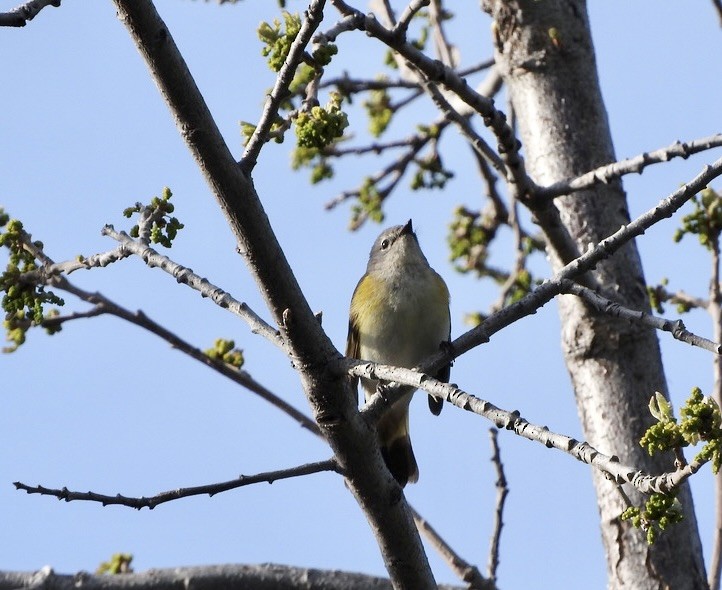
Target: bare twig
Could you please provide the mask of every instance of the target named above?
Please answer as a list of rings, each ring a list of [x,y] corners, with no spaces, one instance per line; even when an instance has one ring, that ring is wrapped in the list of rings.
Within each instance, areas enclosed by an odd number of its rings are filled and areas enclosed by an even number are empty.
[[[497,587],[491,580],[485,579],[476,566],[469,563],[462,558],[438,533],[412,506],[411,510],[418,529],[427,539],[437,551],[456,575],[465,582],[469,584],[469,588],[476,590],[493,590]]]
[[[278,332],[258,315],[246,304],[235,299],[227,292],[211,283],[206,279],[196,274],[192,270],[177,263],[153,249],[132,238],[123,231],[118,232],[111,225],[107,225],[103,228],[102,233],[121,243],[125,250],[139,257],[150,267],[158,267],[174,277],[178,282],[186,285],[199,292],[203,297],[207,297],[222,308],[227,309],[247,322],[253,332],[261,335],[277,346],[283,347],[283,343]]]
[[[519,153],[520,144],[506,121],[506,117],[494,105],[494,101],[476,92],[452,68],[445,66],[441,61],[431,59],[412,45],[399,38],[377,21],[372,14],[365,15],[342,0],[331,0],[331,2],[347,20],[353,23],[354,27],[378,39],[422,72],[430,81],[442,84],[483,117],[484,124],[492,130],[499,144],[498,150],[510,173],[511,180],[515,186],[511,188],[521,194],[526,194],[535,186],[526,173],[523,161]]]
[[[672,321],[657,317],[645,312],[628,309],[615,302],[608,299],[573,281],[566,279],[562,279],[562,292],[575,295],[583,299],[599,311],[608,315],[625,319],[632,322],[652,327],[658,330],[671,333],[674,338],[691,345],[699,347],[714,353],[719,357],[722,352],[722,345],[711,340],[696,335],[688,331],[681,319]]]
[[[79,312],[64,316],[58,316],[45,319],[42,324],[43,327],[59,326],[68,321],[97,316],[103,314],[109,314],[134,324],[152,333],[166,341],[174,348],[218,372],[264,399],[293,419],[302,427],[320,436],[319,428],[314,421],[258,382],[247,372],[220,361],[211,358],[201,350],[159,324],[140,311],[132,312],[99,293],[90,293],[79,288],[61,276],[52,283],[57,287],[70,293],[95,306],[86,312]]]
[[[62,0],[31,0],[6,13],[0,13],[0,26],[18,27],[22,27],[26,25],[28,21],[32,20],[42,9],[48,6],[59,7]]]
[[[503,514],[506,498],[508,494],[508,488],[503,466],[501,460],[497,437],[498,431],[496,428],[491,428],[489,432],[492,449],[492,462],[495,468],[497,477],[496,484],[497,494],[493,533],[491,539],[489,551],[489,557],[487,575],[490,580],[495,582],[497,578],[497,571],[499,563],[499,552],[501,533],[503,526]]]
[[[475,151],[488,160],[498,172],[506,176],[507,171],[504,163],[501,158],[497,155],[483,138],[473,129],[468,118],[458,113],[445,98],[436,85],[427,79],[408,61],[407,66],[411,69],[418,72],[418,78],[421,85],[437,107],[442,113],[447,121],[453,122]]]
[[[405,8],[392,30],[394,34],[405,40],[408,29],[412,19],[421,9],[429,5],[430,0],[412,0]]]
[[[305,14],[305,18],[298,33],[291,46],[285,61],[279,72],[274,86],[267,99],[260,119],[253,134],[249,140],[240,164],[246,174],[250,174],[255,166],[262,147],[267,140],[267,137],[282,101],[286,98],[297,68],[303,58],[304,52],[314,33],[323,19],[325,0],[312,0]]]
[[[573,179],[564,180],[545,187],[537,187],[534,193],[534,199],[548,199],[590,188],[599,183],[607,184],[625,175],[635,173],[641,173],[649,165],[665,162],[678,157],[683,159],[700,152],[722,146],[722,133],[686,142],[676,142],[666,147],[650,152],[646,152],[634,157],[602,166]]]
[[[120,505],[138,509],[147,508],[152,509],[163,503],[197,495],[213,495],[248,485],[265,482],[269,484],[280,480],[326,471],[341,472],[335,460],[332,459],[286,469],[266,472],[248,476],[242,475],[232,480],[211,484],[176,489],[160,493],[151,497],[127,497],[120,494],[111,496],[92,492],[79,492],[71,491],[66,488],[58,489],[53,489],[42,486],[30,486],[20,482],[13,482],[16,489],[32,494],[50,495],[67,502],[78,500],[100,503],[104,506],[111,505]]]

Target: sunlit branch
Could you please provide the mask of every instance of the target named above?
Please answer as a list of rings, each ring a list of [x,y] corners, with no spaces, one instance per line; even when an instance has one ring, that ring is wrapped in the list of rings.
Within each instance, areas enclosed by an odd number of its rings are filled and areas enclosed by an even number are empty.
[[[711,317],[715,339],[722,339],[722,290],[720,284],[720,236],[718,231],[710,240],[712,247],[712,261],[708,311]],[[709,580],[710,590],[719,590],[722,573],[722,478],[715,477],[715,523],[713,537],[713,547],[710,561]],[[714,377],[712,397],[719,407],[722,403],[722,357],[718,357],[713,360],[713,371]]]
[[[497,171],[506,176],[506,167],[502,160],[487,143],[473,128],[470,123],[468,118],[463,116],[456,111],[445,98],[436,85],[428,80],[422,75],[418,76],[421,85],[442,113],[446,120],[455,124],[461,133],[467,140],[474,150],[489,161]],[[408,67],[415,70],[414,64],[408,63]]]
[[[399,38],[377,21],[372,14],[366,15],[352,7],[342,0],[330,0],[340,13],[357,28],[376,38],[418,68],[430,81],[442,84],[483,117],[484,124],[492,130],[499,144],[499,152],[511,174],[511,180],[518,185],[520,194],[526,194],[532,185],[526,173],[523,161],[519,153],[520,143],[507,123],[505,115],[495,108],[493,100],[474,91],[458,73],[438,60],[433,60],[412,45]]]
[[[617,457],[604,454],[587,443],[562,434],[554,433],[546,426],[534,424],[521,417],[518,411],[508,411],[463,390],[453,384],[444,383],[415,370],[350,359],[339,362],[339,367],[343,366],[349,375],[402,385],[390,395],[391,389],[386,390],[386,400],[378,392],[362,410],[372,420],[384,405],[392,404],[397,398],[397,392],[402,396],[408,389],[420,389],[460,408],[488,419],[498,428],[513,431],[516,435],[568,454],[579,461],[610,475],[615,482],[631,484],[642,493],[671,493],[710,460],[696,457],[689,464],[681,466],[673,471],[659,475],[651,475],[634,467],[621,464]]]
[[[691,345],[705,349],[718,355],[722,354],[722,345],[711,340],[696,335],[688,331],[681,320],[672,321],[657,317],[648,313],[629,309],[596,293],[589,289],[570,280],[561,279],[562,293],[572,294],[578,296],[599,311],[610,316],[622,318],[634,323],[641,324],[661,331],[668,332],[676,339]]]
[[[676,142],[666,147],[650,152],[643,153],[637,156],[602,166],[573,179],[564,180],[545,187],[537,187],[534,194],[534,199],[548,199],[590,188],[599,183],[607,184],[628,174],[637,173],[641,174],[646,167],[654,164],[666,162],[675,158],[686,159],[690,156],[707,150],[722,146],[722,134],[716,134],[711,136],[694,140],[689,142]]]
[[[53,489],[42,486],[30,486],[20,482],[13,482],[16,489],[31,494],[50,495],[67,502],[74,501],[87,501],[100,503],[104,506],[111,505],[120,505],[138,509],[147,508],[152,509],[159,505],[167,502],[198,495],[213,495],[241,487],[258,483],[271,483],[285,479],[302,476],[325,471],[333,471],[341,473],[335,460],[332,459],[286,469],[266,472],[248,476],[243,475],[228,481],[211,484],[176,489],[160,493],[150,497],[130,497],[119,494],[113,495],[106,495],[93,492],[78,492],[69,490],[65,487],[61,489]]]
[[[196,274],[192,270],[177,263],[148,246],[132,238],[123,231],[118,232],[110,225],[106,225],[101,233],[117,241],[128,251],[142,259],[151,268],[158,267],[175,278],[178,283],[184,284],[197,291],[204,297],[208,297],[220,307],[227,309],[247,322],[253,332],[261,335],[277,346],[284,347],[278,331],[273,328],[259,316],[246,304],[235,299],[227,292],[211,283],[206,279]]]
[[[273,88],[268,96],[260,119],[257,126],[249,140],[240,164],[246,174],[250,174],[255,166],[262,147],[265,143],[269,132],[283,100],[287,98],[289,91],[289,87],[295,75],[296,70],[303,58],[304,52],[314,33],[323,19],[323,11],[325,4],[325,0],[312,0],[305,13],[305,18],[298,33],[291,46],[285,61],[279,72]]]
[[[405,40],[408,29],[412,19],[421,9],[429,5],[430,0],[412,0],[406,7],[399,18],[392,30],[394,34]]]

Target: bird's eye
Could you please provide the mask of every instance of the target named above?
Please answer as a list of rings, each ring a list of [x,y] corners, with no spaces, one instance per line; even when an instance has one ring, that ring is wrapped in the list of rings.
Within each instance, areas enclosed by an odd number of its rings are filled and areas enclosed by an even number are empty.
[[[390,245],[390,241],[388,239],[384,239],[381,243],[381,246],[380,246],[382,250],[386,250],[389,246]]]

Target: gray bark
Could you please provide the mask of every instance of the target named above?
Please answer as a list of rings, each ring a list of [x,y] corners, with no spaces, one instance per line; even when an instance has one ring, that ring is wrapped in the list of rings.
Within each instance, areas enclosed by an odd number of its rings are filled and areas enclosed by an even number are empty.
[[[495,20],[497,58],[517,116],[528,170],[534,181],[545,186],[616,160],[599,85],[585,2],[578,0],[490,0],[485,4]],[[647,404],[655,391],[667,392],[657,337],[653,330],[633,325],[595,312],[578,299],[567,295],[560,299],[563,349],[586,439],[600,451],[618,456],[625,463],[658,474],[671,465],[670,457],[649,457],[637,442],[651,422]],[[620,492],[599,471],[594,474],[610,588],[660,589],[706,589],[704,562],[691,497],[687,486],[679,492],[685,515],[683,523],[666,531],[655,545],[648,547],[643,534],[618,518],[625,508]],[[562,227],[549,227],[544,221],[550,218],[548,204],[529,203],[552,244],[565,242],[554,233],[566,232],[581,253],[629,221],[626,196],[620,183],[614,183],[554,200]],[[585,282],[596,283],[605,295],[632,309],[650,311],[642,269],[635,243],[630,243],[609,260],[602,262]],[[550,252],[555,269],[568,261],[568,252]],[[633,490],[626,490],[635,505],[644,500]]]

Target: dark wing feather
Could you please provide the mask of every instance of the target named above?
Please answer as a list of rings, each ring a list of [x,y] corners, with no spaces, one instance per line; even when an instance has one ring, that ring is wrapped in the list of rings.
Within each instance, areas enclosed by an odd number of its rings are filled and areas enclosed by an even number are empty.
[[[346,354],[347,357],[356,359],[360,358],[360,345],[358,329],[353,325],[353,317],[349,321],[347,341]],[[352,386],[357,392],[357,405],[358,403],[358,378],[354,377],[352,380]]]

